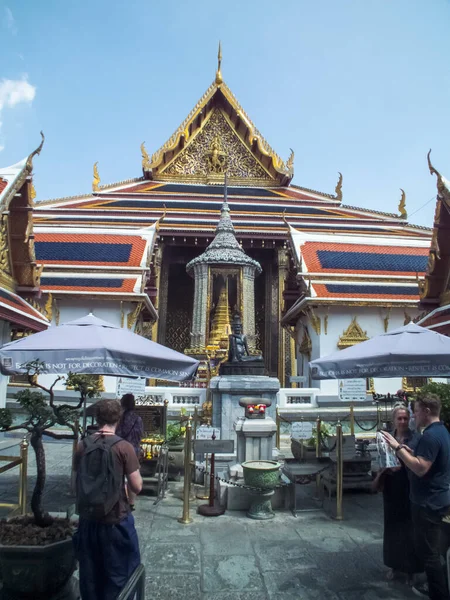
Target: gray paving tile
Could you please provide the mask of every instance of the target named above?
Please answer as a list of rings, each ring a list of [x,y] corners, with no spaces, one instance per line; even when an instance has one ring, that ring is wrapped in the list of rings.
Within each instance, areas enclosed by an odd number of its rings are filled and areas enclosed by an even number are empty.
[[[370,583],[354,589],[348,589],[343,592],[339,592],[338,596],[339,600],[410,600],[417,598],[407,586],[383,582],[376,583]]]
[[[142,553],[142,562],[152,571],[170,573],[191,572],[193,573],[200,572],[200,549],[198,544],[186,543],[167,543],[153,542],[150,540],[146,545]]]
[[[178,541],[199,541],[200,533],[200,528],[199,524],[193,523],[189,525],[185,525],[178,523],[178,521],[174,519],[157,519],[159,518],[153,520],[150,529],[149,534],[151,542],[168,542],[172,541],[176,543]]]
[[[254,545],[256,554],[258,558],[261,571],[291,571],[297,569],[310,568],[314,568],[318,565],[308,553],[302,540],[299,538],[294,541],[272,541],[256,542]]]
[[[280,521],[281,520],[275,518],[274,520],[268,521],[263,521],[249,520],[247,527],[247,531],[250,538],[255,541],[294,540],[298,540],[299,536],[297,530]]]
[[[367,586],[369,583],[383,581],[384,577],[384,571],[378,564],[373,561],[369,555],[357,548],[354,552],[320,552],[310,549],[312,557],[316,561],[321,572],[327,588],[336,592],[353,589],[360,586],[362,581]]]
[[[248,536],[246,526],[233,523],[227,523],[209,520],[203,523],[200,529],[200,537],[202,545],[202,551],[205,556],[211,555],[253,554],[253,549]]]
[[[166,573],[158,573],[153,571],[146,576],[146,588],[145,586],[146,597],[155,600],[197,600],[201,599],[200,580],[200,575],[172,573],[169,577]]]
[[[280,572],[268,572],[264,573],[264,579],[269,595],[269,599],[292,600],[338,600],[338,596],[326,587],[322,579],[322,572],[318,569],[305,569],[296,571]]]
[[[236,590],[249,591],[264,590],[263,582],[254,555],[234,555],[230,556],[203,556],[203,579],[202,586],[204,591],[216,593],[229,590]]]
[[[202,600],[265,600],[269,597],[265,593],[261,591],[255,592],[245,592],[239,593],[232,591],[233,592],[214,593],[208,592],[202,595]]]

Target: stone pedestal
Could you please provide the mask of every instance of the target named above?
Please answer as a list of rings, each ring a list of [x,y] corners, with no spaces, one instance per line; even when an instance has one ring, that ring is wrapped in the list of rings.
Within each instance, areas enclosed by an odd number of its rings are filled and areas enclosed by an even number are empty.
[[[234,426],[238,419],[243,416],[244,410],[239,405],[239,399],[244,396],[250,396],[270,399],[272,404],[267,410],[267,416],[274,418],[276,407],[276,395],[280,388],[280,383],[278,379],[266,376],[244,375],[225,375],[212,378],[210,382],[210,386],[213,397],[213,411],[212,422],[213,426],[221,428],[221,438],[225,440],[230,439],[234,440],[236,445],[237,439],[236,432]]]
[[[235,425],[235,429],[237,436],[237,463],[241,464],[246,461],[255,460],[272,460],[273,450],[275,443],[274,437],[276,432],[276,423],[272,418],[268,417],[258,420],[240,418]]]

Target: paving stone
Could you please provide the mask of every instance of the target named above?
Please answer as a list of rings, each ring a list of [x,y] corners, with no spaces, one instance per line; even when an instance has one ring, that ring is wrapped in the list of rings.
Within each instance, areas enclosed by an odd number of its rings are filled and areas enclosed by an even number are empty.
[[[170,574],[153,572],[153,568],[146,578],[146,588],[145,586],[146,597],[152,600],[197,600],[201,599],[200,580],[200,575],[173,573]]]
[[[229,590],[264,590],[264,587],[260,572],[256,563],[256,557],[253,555],[235,555],[231,556],[205,556],[203,559],[203,578],[202,587],[205,592],[217,592]]]
[[[271,600],[279,599],[282,600],[338,600],[338,596],[333,592],[327,588],[321,578],[322,575],[319,569],[303,569],[301,570],[282,572],[268,572],[264,573],[264,580]]]
[[[264,521],[248,520],[247,530],[249,537],[253,540],[261,541],[288,540],[298,541],[299,535],[297,530],[281,522],[276,518],[270,521]]]
[[[238,524],[228,523],[225,526],[224,522],[210,520],[203,523],[200,532],[200,537],[202,544],[202,551],[204,555],[215,555],[248,554],[253,554],[253,549],[250,540],[248,537],[246,527]]]
[[[151,525],[150,532],[150,538],[151,542],[157,542],[172,541],[176,543],[178,541],[198,541],[200,537],[200,528],[199,524],[193,523],[189,525],[184,525],[179,523],[175,520],[161,519],[154,519]]]
[[[338,596],[339,600],[405,600],[417,598],[412,592],[411,589],[404,585],[382,582],[378,582],[359,587],[356,589],[348,589],[343,592],[339,592]]]
[[[142,562],[153,572],[190,572],[194,573],[200,571],[200,550],[198,544],[186,543],[168,543],[152,542],[151,539],[142,552]]]
[[[232,591],[233,592],[215,593],[208,592],[202,595],[202,600],[265,600],[269,597],[265,593],[261,591],[255,592],[247,592],[239,593]]]
[[[312,557],[316,561],[326,583],[328,589],[338,592],[359,587],[362,581],[367,585],[372,582],[378,582],[383,580],[384,576],[384,572],[382,568],[371,559],[369,555],[357,548],[355,551],[334,553],[328,552],[317,552],[310,550]]]
[[[304,544],[300,538],[294,541],[279,541],[267,542],[269,541],[257,542],[254,544],[255,552],[258,557],[261,571],[288,571],[306,568],[304,567],[313,568],[317,566],[315,562],[305,549]]]

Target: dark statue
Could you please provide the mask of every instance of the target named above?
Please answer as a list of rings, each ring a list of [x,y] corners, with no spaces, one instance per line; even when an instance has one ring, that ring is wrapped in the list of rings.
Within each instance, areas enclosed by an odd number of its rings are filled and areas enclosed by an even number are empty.
[[[238,314],[234,316],[232,324],[232,332],[229,337],[229,351],[228,362],[232,363],[252,361],[252,362],[263,361],[263,357],[260,355],[250,355],[246,336],[243,333],[241,320]]]
[[[263,357],[260,355],[250,355],[246,336],[243,333],[242,323],[239,314],[234,315],[231,327],[232,332],[229,336],[229,345],[228,360],[220,365],[219,372],[220,375],[237,375],[241,376],[250,375],[255,375],[262,376],[266,374]]]

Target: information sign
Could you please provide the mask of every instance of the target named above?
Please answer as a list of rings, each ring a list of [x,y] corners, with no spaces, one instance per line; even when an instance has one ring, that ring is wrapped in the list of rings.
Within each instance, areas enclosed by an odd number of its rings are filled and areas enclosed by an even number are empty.
[[[125,394],[130,393],[136,396],[145,395],[146,378],[132,378],[118,377],[116,385],[116,393],[118,397],[122,397]]]
[[[353,402],[364,401],[367,399],[366,386],[366,379],[361,379],[351,379],[339,380],[339,400],[343,402],[349,403]]]
[[[310,422],[306,422],[300,421],[302,422],[296,422],[292,423],[291,430],[291,436],[292,438],[305,440],[313,437],[313,424]]]
[[[221,436],[221,432],[220,428],[216,428],[208,426],[202,426],[197,428],[196,437],[198,440],[211,440],[214,433],[215,439],[219,440]]]
[[[194,440],[194,452],[197,454],[207,454],[230,453],[234,452],[234,440]]]
[[[144,431],[144,438],[150,438],[154,435],[158,435],[165,436],[165,430],[164,422],[165,414],[165,406],[161,405],[137,405],[135,409],[136,413],[142,418]]]

